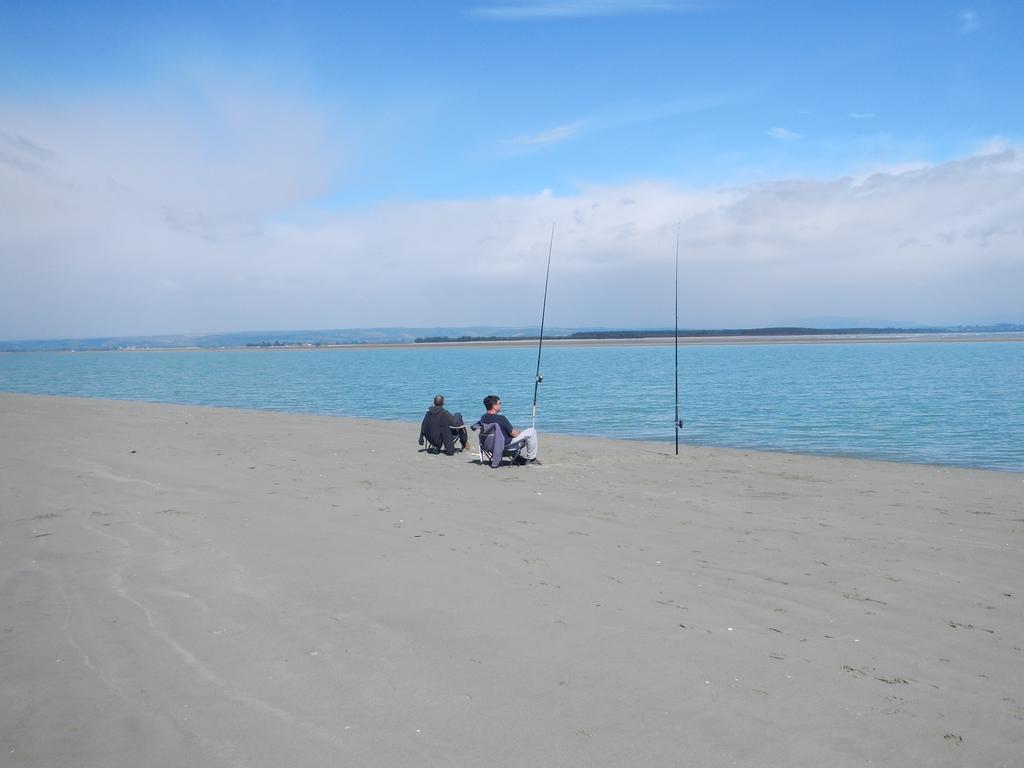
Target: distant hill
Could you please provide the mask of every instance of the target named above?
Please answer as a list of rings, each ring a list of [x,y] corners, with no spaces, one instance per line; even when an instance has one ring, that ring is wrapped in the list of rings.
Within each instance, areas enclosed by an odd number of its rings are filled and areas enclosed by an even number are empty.
[[[892,328],[915,329],[930,327],[926,324],[904,320],[900,320],[889,318],[838,316],[817,316],[813,317],[785,318],[772,324],[781,327],[798,327],[822,329],[877,328]]]

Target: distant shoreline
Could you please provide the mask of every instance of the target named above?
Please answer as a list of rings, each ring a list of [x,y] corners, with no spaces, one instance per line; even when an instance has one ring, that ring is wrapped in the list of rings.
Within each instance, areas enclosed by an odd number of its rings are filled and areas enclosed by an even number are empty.
[[[1009,341],[1024,342],[1024,333],[1005,337],[994,334],[973,335],[969,334],[930,334],[828,335],[733,336],[679,337],[679,346],[730,345],[861,343],[968,342],[990,342]],[[673,346],[675,341],[674,337],[645,337],[633,339],[544,339],[544,346],[580,347],[603,346]],[[378,347],[497,347],[536,346],[537,339],[526,340],[423,342],[416,343],[384,344],[334,345],[357,347],[373,346]]]
[[[867,344],[1024,342],[1024,334],[1018,332],[973,334],[969,333],[867,334],[862,335],[834,334],[758,336],[679,336],[679,346],[754,345],[807,344]],[[264,346],[228,346],[216,347],[194,346],[172,347],[125,347],[113,349],[54,349],[2,350],[0,354],[47,353],[182,352],[206,351],[213,352],[245,352],[386,349],[500,348],[535,347],[539,341],[535,338],[472,341],[399,342],[371,342],[328,344],[288,344]],[[608,347],[673,346],[676,340],[670,336],[634,338],[578,339],[554,338],[544,340],[544,347]]]

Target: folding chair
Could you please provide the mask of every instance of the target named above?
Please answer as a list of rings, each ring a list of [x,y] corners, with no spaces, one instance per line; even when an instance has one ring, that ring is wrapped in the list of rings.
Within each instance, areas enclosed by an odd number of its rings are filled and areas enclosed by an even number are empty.
[[[455,413],[453,416],[457,422],[449,426],[452,443],[455,450],[459,451],[463,451],[467,449],[469,444],[468,433],[466,425],[462,421],[461,414]],[[436,444],[426,435],[421,433],[420,444],[425,446],[425,450],[429,453],[440,453],[443,449],[443,444]]]
[[[488,464],[493,468],[499,467],[506,458],[512,466],[517,464],[521,452],[525,444],[521,442],[510,445],[510,439],[504,433],[500,426],[495,423],[482,423],[478,421],[470,426],[474,431],[479,430],[479,447],[481,459],[481,464]]]
[[[454,445],[458,451],[464,451],[468,449],[469,445],[469,439],[466,425],[462,424],[451,426],[450,428]],[[463,447],[463,440],[465,444]]]

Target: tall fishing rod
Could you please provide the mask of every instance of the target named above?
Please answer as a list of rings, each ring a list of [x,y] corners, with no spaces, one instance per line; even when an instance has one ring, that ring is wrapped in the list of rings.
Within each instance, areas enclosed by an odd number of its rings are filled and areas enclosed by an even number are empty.
[[[681,221],[677,228],[677,234],[675,252],[675,455],[678,456],[679,452],[679,432],[683,425],[680,415],[679,394],[679,339],[678,316],[678,298],[679,244],[681,225]]]
[[[532,409],[532,426],[536,427],[537,402],[539,385],[543,380],[540,370],[541,353],[542,349],[548,287],[555,226],[553,221],[551,232],[547,264],[540,330],[538,341],[538,347],[537,366],[535,376],[535,384]]]

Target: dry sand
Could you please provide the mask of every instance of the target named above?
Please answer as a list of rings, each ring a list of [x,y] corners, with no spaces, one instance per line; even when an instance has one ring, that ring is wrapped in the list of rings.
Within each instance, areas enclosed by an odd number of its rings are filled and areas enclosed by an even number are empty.
[[[416,425],[122,402],[0,394],[0,765],[7,766],[673,766],[1021,766],[1024,749],[1024,475],[827,458],[691,448],[675,459],[670,446],[541,435],[542,466],[489,470],[465,454],[447,457],[416,452]]]

